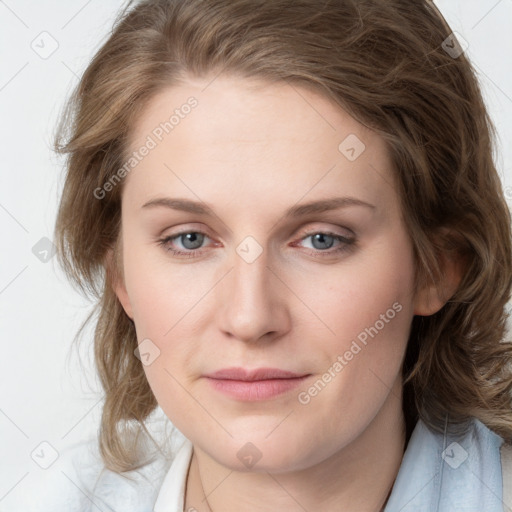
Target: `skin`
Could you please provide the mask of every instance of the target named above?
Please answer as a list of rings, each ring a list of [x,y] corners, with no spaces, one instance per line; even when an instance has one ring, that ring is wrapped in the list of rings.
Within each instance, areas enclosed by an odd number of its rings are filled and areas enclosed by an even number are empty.
[[[414,269],[412,245],[402,219],[396,185],[384,141],[324,97],[302,87],[224,76],[192,79],[155,95],[134,128],[131,149],[139,148],[155,128],[192,95],[199,103],[125,178],[122,200],[122,262],[124,277],[113,286],[122,305],[134,322],[139,342],[149,337],[161,354],[144,369],[153,392],[167,417],[195,446],[187,483],[185,509],[224,511],[304,510],[376,512],[382,506],[400,467],[404,449],[401,368],[413,315],[432,315],[446,303],[432,287],[412,296]],[[312,375],[300,388],[265,401],[244,403],[213,390],[204,374],[233,365],[248,368],[275,367]],[[397,302],[402,308],[307,405],[299,402],[298,393],[311,387],[351,345],[360,333],[377,322]],[[284,216],[285,209],[300,203],[348,195],[374,205],[374,209],[356,205],[298,218]],[[181,198],[210,203],[215,215],[188,213],[164,207],[142,208],[146,202],[160,197]],[[182,231],[207,234],[195,246],[183,236],[167,244],[198,255],[192,258],[173,255],[158,241]],[[352,162],[337,147],[350,134],[355,134],[367,148]],[[250,264],[236,252],[246,236],[254,237],[263,252]],[[263,456],[250,470],[236,455],[250,441]],[[311,234],[328,232],[357,240],[351,245],[327,237],[323,246]],[[448,269],[444,288],[447,297],[456,285],[455,272]],[[200,481],[207,492],[209,506],[204,502]],[[342,245],[348,250],[332,252]]]

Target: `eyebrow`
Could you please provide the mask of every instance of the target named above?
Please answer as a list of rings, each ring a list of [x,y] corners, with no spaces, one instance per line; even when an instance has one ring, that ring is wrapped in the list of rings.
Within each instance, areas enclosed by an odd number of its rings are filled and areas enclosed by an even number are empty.
[[[369,203],[353,197],[336,197],[328,199],[313,201],[294,206],[288,209],[285,213],[285,217],[297,217],[320,213],[351,206],[362,206],[375,210],[375,206]],[[141,208],[152,208],[161,207],[203,215],[215,215],[212,207],[204,202],[199,202],[186,199],[161,197],[153,199],[145,203]]]

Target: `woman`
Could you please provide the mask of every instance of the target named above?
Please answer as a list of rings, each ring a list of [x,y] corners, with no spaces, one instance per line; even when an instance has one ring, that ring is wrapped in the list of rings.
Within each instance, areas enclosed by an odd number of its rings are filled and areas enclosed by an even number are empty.
[[[502,511],[508,505],[506,468],[512,435],[512,344],[503,341],[512,274],[510,217],[492,158],[492,128],[473,70],[451,30],[431,1],[195,0],[149,0],[128,8],[86,71],[63,119],[57,150],[70,156],[55,233],[62,265],[80,287],[94,291],[99,300],[94,353],[105,396],[98,447],[106,470],[94,480],[88,506],[163,511],[297,510],[348,511]],[[161,466],[149,459],[145,422],[158,405],[186,440]],[[124,476],[148,478],[133,486]],[[130,484],[138,498],[126,499]]]

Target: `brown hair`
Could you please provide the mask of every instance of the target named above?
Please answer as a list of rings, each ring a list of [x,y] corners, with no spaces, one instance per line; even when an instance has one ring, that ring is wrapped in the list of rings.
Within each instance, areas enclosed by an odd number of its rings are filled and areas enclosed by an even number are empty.
[[[419,417],[433,430],[442,431],[447,418],[464,428],[474,416],[508,441],[512,440],[512,344],[504,341],[512,274],[511,220],[493,160],[495,130],[484,105],[473,68],[465,55],[451,55],[445,43],[452,30],[430,0],[146,0],[123,10],[111,34],[90,63],[68,103],[55,142],[56,151],[67,154],[67,173],[55,230],[61,264],[75,284],[98,299],[98,316],[94,338],[96,363],[105,395],[99,442],[106,467],[119,472],[140,467],[139,455],[134,451],[146,420],[157,404],[140,362],[134,355],[137,342],[134,326],[113,292],[105,257],[110,247],[118,257],[122,182],[100,199],[93,194],[126,163],[130,134],[142,109],[157,92],[186,80],[186,76],[213,77],[221,72],[242,77],[257,77],[271,82],[284,81],[312,89],[336,102],[359,122],[377,132],[386,141],[397,178],[404,217],[413,245],[416,265],[416,291],[423,283],[441,283],[440,254],[451,252],[465,261],[459,288],[441,310],[430,317],[414,316],[403,369],[404,383],[403,405],[408,437]],[[122,274],[119,262],[111,272]]]

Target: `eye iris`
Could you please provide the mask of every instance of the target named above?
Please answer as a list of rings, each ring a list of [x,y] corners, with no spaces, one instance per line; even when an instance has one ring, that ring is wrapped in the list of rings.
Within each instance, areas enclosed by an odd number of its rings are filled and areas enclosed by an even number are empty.
[[[330,235],[325,234],[321,233],[316,233],[318,234],[313,235],[313,246],[315,246],[315,242],[320,241],[320,243],[321,247],[316,247],[314,248],[321,249],[328,249],[333,246],[332,245],[334,238]],[[330,239],[331,243],[327,243],[327,247],[321,244],[326,244],[325,239],[325,238]]]
[[[184,247],[187,249],[191,249],[191,250],[199,248],[202,244],[204,236],[202,234],[193,232],[191,233],[182,234],[180,237]],[[192,247],[188,246],[187,245],[188,241],[192,243]]]

